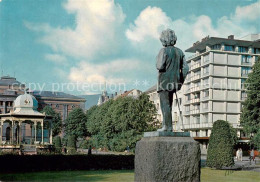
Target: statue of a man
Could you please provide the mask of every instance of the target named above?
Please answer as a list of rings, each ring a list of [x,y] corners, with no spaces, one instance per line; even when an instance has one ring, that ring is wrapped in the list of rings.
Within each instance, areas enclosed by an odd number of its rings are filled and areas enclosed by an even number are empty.
[[[162,31],[160,38],[161,43],[164,47],[160,51],[157,57],[157,62],[156,66],[159,72],[158,78],[157,91],[159,95],[162,114],[163,115],[162,128],[157,131],[172,131],[172,110],[173,94],[180,90],[183,83],[187,75],[189,68],[186,62],[184,52],[183,54],[182,50],[174,46],[176,44],[177,38],[174,31],[170,29]]]

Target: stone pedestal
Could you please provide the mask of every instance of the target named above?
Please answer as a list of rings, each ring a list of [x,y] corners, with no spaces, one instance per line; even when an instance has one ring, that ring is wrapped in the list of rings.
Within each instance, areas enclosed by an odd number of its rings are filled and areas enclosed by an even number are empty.
[[[200,148],[199,144],[193,138],[189,137],[177,137],[171,136],[147,137],[147,134],[146,137],[142,138],[141,141],[137,142],[135,153],[135,182],[200,182]]]

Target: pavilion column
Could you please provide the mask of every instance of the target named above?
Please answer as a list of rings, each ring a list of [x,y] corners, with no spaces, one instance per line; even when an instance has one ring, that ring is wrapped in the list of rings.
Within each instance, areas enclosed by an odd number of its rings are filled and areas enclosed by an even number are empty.
[[[19,123],[16,123],[16,133],[17,131],[16,136],[16,143],[18,146],[19,142]]]
[[[0,138],[0,142],[2,145],[2,141],[3,131],[3,121],[1,119],[0,121],[1,133]]]
[[[42,132],[42,145],[44,141],[44,134],[43,133],[44,129],[43,120],[41,124]]]
[[[34,141],[35,139],[34,144],[36,144],[37,138],[37,121],[35,121],[34,124],[34,136],[35,134]]]
[[[14,137],[13,133],[15,132],[13,132],[14,126],[14,122],[15,121],[11,120],[11,139],[10,144],[13,144],[14,142]]]
[[[22,136],[22,130],[21,129],[22,125],[22,121],[19,121],[19,125],[18,123],[19,127],[18,131],[19,141],[19,146],[21,144]]]

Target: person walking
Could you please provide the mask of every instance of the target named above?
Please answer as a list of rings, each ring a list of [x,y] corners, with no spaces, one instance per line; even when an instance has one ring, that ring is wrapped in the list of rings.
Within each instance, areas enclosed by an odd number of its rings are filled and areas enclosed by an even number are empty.
[[[239,147],[236,152],[236,158],[238,162],[239,160],[239,151],[240,153],[239,149]]]
[[[254,152],[255,154],[254,149],[252,149],[250,153],[250,164],[252,159],[254,162],[255,158]]]
[[[243,161],[243,152],[241,147],[239,150],[239,155],[240,161]]]

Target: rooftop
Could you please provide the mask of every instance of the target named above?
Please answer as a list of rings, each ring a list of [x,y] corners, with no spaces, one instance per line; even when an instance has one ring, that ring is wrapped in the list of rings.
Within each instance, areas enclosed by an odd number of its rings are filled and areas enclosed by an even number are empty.
[[[155,85],[151,87],[147,90],[146,89],[145,93],[153,92],[157,90],[157,84],[155,84]]]
[[[0,80],[0,85],[4,85],[5,86],[10,85],[14,85],[21,86],[25,87],[25,84],[20,83],[22,82],[17,81],[15,77],[6,76],[2,76]]]
[[[43,97],[56,98],[63,98],[76,99],[85,100],[84,98],[76,96],[62,92],[45,91],[44,91],[34,91],[30,92],[36,97],[39,98]]]
[[[210,36],[203,38],[202,40],[195,43],[194,43],[192,47],[188,48],[185,52],[190,52],[194,53],[197,51],[202,51],[206,49],[206,46],[210,46],[218,44],[223,44],[237,46],[243,46],[248,47],[250,46],[254,48],[260,48],[260,39],[252,39],[252,41],[248,40],[234,39],[235,38],[233,36],[229,36],[229,38],[210,37],[208,37]],[[259,38],[258,36],[254,36],[254,37]],[[258,35],[257,33],[256,35]]]

